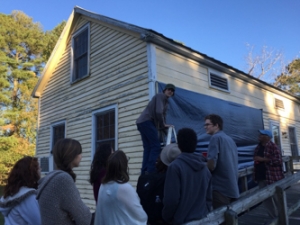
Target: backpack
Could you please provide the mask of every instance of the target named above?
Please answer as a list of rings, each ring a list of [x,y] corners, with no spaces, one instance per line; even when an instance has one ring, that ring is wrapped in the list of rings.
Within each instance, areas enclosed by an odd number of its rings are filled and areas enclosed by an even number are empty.
[[[144,174],[140,175],[140,176],[137,183],[137,193],[140,199],[142,207],[148,216],[148,221],[149,221],[151,225],[154,224],[164,224],[163,222],[162,215],[163,203],[164,189],[164,185],[166,174],[167,173],[153,173],[151,174]]]

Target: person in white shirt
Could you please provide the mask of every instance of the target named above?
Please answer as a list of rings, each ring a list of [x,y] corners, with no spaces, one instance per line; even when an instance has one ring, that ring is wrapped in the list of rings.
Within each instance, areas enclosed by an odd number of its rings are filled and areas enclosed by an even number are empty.
[[[102,181],[99,192],[98,197],[98,201],[95,213],[95,218],[94,225],[108,225],[115,224],[138,225],[147,225],[147,216],[140,203],[140,200],[136,192],[132,186],[128,183],[129,179],[128,170],[128,161],[126,156],[124,152],[120,150],[116,150],[109,158],[107,164],[107,172],[105,176]]]

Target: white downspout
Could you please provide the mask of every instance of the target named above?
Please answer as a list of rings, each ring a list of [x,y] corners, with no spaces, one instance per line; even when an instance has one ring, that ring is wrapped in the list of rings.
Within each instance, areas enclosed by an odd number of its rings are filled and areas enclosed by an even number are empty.
[[[149,97],[149,102],[156,93],[156,88],[155,86],[157,78],[156,67],[156,50],[155,45],[151,43],[147,43],[147,51],[148,69],[148,79]]]

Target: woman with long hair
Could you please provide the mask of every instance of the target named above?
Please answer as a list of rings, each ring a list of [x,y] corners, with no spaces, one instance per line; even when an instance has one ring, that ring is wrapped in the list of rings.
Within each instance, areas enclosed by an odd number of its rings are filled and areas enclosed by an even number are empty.
[[[128,170],[128,161],[126,156],[124,152],[119,150],[111,154],[108,160],[107,164],[107,171],[99,191],[98,201],[96,209],[95,225],[108,225],[115,224],[138,225],[147,225],[147,216],[142,207],[140,203],[140,200],[136,192],[132,186],[128,183],[129,179]]]
[[[102,180],[105,176],[106,172],[107,161],[109,157],[113,152],[113,150],[110,144],[101,144],[97,149],[92,162],[90,172],[90,177],[89,181],[90,183],[93,187],[94,198],[97,204],[98,196],[99,188],[100,188]]]
[[[67,225],[71,224],[82,225],[88,225],[91,223],[92,215],[88,207],[83,203],[78,190],[75,185],[76,175],[73,171],[73,167],[78,167],[82,157],[82,149],[81,144],[76,140],[67,138],[57,141],[52,151],[57,170],[51,172],[46,176],[40,180],[38,188],[37,198],[40,206],[41,217],[43,225]]]
[[[9,174],[6,185],[4,188],[4,194],[0,201],[0,210],[3,215],[5,219],[5,225],[12,225],[16,224],[21,225],[41,225],[41,220],[38,202],[37,203],[36,196],[36,191],[40,177],[40,169],[39,164],[37,158],[27,156],[15,162],[16,163]]]

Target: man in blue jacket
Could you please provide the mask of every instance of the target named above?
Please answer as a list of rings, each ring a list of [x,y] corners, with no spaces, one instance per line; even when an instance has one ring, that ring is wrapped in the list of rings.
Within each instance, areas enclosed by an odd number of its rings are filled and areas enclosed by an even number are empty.
[[[197,136],[194,130],[188,128],[184,128],[179,131],[177,136],[178,144],[181,154],[168,166],[166,177],[164,191],[164,198],[163,200],[164,206],[162,214],[164,220],[175,225],[201,219],[209,213],[211,209],[212,197],[211,174],[203,160],[202,156],[194,154],[197,143]]]

